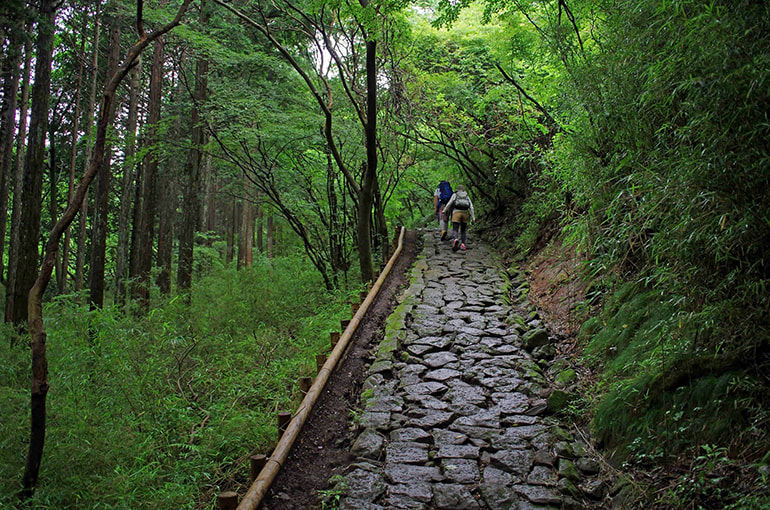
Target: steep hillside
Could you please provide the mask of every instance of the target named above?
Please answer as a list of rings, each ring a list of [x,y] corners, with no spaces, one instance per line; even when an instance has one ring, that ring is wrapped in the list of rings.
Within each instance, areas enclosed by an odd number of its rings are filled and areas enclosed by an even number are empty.
[[[654,345],[660,320],[668,311],[658,296],[629,283],[620,284],[613,293],[601,283],[603,275],[592,281],[586,277],[589,262],[552,227],[541,234],[539,245],[526,255],[515,251],[510,240],[494,229],[484,229],[484,237],[495,239],[507,262],[523,271],[529,283],[527,294],[560,340],[556,362],[574,369],[578,379],[571,388],[573,400],[564,412],[581,428],[592,435],[592,440],[629,486],[639,504],[653,504],[655,508],[725,508],[768,508],[770,497],[766,482],[769,475],[766,424],[761,387],[745,387],[753,376],[750,368],[715,364],[711,368],[693,365],[680,368],[689,375],[674,381],[660,369],[659,379],[634,378],[637,367],[648,366],[656,360]],[[640,397],[638,392],[646,388],[647,394]]]

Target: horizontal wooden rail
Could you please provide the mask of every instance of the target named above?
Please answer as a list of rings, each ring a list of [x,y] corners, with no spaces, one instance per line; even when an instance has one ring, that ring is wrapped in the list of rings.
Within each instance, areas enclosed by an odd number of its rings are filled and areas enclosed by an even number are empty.
[[[315,381],[305,396],[299,408],[287,426],[272,454],[250,487],[243,499],[238,506],[236,510],[256,510],[283,464],[327,381],[337,364],[343,357],[352,336],[378,292],[389,272],[402,251],[405,228],[401,227],[396,249],[366,298],[353,317],[316,377]]]

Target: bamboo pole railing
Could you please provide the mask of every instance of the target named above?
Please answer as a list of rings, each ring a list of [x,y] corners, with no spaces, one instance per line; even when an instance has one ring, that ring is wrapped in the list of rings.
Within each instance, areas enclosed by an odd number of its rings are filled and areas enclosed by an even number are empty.
[[[405,228],[401,226],[396,249],[365,299],[358,309],[325,362],[318,372],[314,382],[306,394],[298,409],[286,427],[271,455],[255,479],[241,502],[237,505],[237,510],[256,510],[267,492],[272,482],[279,472],[313,407],[321,394],[326,383],[337,364],[343,357],[349,342],[367,310],[377,295],[384,281],[395,262],[402,251]]]

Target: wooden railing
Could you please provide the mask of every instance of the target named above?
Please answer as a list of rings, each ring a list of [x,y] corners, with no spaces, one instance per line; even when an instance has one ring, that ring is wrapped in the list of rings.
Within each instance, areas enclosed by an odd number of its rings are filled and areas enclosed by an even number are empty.
[[[354,304],[352,308],[353,315],[342,334],[331,334],[332,350],[328,357],[321,355],[317,356],[318,373],[311,385],[307,377],[300,380],[300,387],[307,388],[305,396],[293,416],[288,413],[279,413],[279,433],[282,432],[278,442],[270,457],[256,455],[251,457],[251,469],[253,481],[247,493],[238,504],[238,494],[229,490],[218,495],[218,509],[223,510],[256,510],[268,491],[272,482],[280,470],[331,374],[337,365],[343,358],[351,338],[376,296],[402,250],[405,228],[401,226],[394,240],[395,251],[360,305]]]

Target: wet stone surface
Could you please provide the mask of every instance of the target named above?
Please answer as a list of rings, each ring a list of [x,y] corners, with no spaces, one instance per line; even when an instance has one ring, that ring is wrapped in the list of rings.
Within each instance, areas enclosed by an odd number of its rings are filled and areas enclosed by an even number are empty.
[[[599,478],[600,464],[587,453],[591,449],[550,411],[546,399],[551,390],[542,369],[544,356],[553,348],[547,326],[527,304],[525,293],[511,292],[518,301],[508,306],[509,289],[524,289],[526,281],[517,274],[507,275],[495,252],[478,239],[469,240],[467,251],[452,252],[448,242],[441,242],[436,230],[423,230],[423,249],[411,271],[411,284],[400,297],[400,304],[388,321],[385,338],[373,355],[356,424],[360,434],[351,452],[357,459],[346,474],[347,493],[340,502],[341,509],[476,509],[481,510],[602,508],[601,501],[607,498],[606,485]]]

